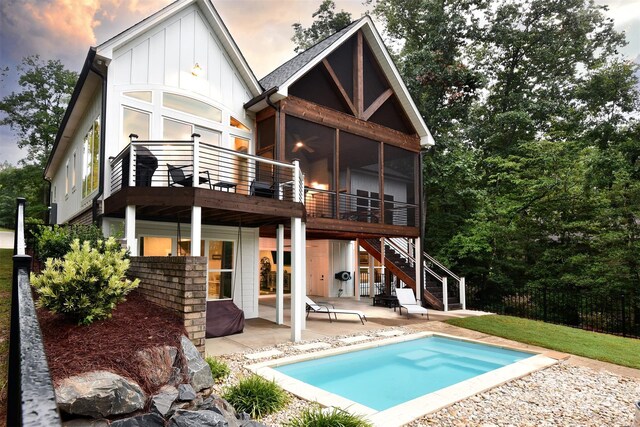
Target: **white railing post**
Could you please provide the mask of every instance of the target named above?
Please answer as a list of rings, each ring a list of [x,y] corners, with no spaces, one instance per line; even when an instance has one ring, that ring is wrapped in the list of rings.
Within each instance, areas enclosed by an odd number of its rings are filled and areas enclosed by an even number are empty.
[[[299,166],[299,161],[294,159],[292,163],[294,167],[293,174],[293,201],[296,202],[303,203],[303,199],[300,194],[301,188],[300,180],[301,176],[301,172]]]
[[[462,309],[466,311],[466,285],[465,278],[461,277],[459,282],[460,286],[460,302],[462,305]]]
[[[134,156],[135,152],[134,146],[133,144],[138,137],[138,136],[134,134],[130,134],[129,159],[129,183],[128,183],[130,187],[134,187],[136,185],[135,180],[135,168],[134,166],[135,160]]]
[[[196,133],[191,134],[193,145],[193,179],[192,185],[195,189],[200,186],[200,169],[199,165],[200,151],[200,146],[199,141],[200,135]]]
[[[442,280],[442,287],[443,299],[444,311],[448,313],[448,292],[447,281],[447,277],[443,277]]]

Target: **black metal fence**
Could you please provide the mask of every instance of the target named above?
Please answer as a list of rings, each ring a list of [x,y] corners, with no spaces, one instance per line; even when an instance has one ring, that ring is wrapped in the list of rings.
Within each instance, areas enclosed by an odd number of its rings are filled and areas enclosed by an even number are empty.
[[[606,292],[583,289],[553,289],[546,287],[524,289],[510,292],[496,289],[484,289],[473,286],[467,286],[467,309],[479,310],[570,326],[587,330],[630,337],[640,338],[640,295],[634,295],[610,291]]]
[[[51,378],[44,350],[42,337],[32,296],[29,278],[31,259],[24,251],[24,217],[25,199],[17,199],[16,226],[14,246],[10,336],[8,380],[7,426],[57,426],[61,425]]]

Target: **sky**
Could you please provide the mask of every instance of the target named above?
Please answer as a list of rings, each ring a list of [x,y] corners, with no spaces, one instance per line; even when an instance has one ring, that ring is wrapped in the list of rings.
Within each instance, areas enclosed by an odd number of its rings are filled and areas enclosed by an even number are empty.
[[[18,89],[15,68],[24,56],[38,54],[44,59],[59,59],[69,70],[80,71],[89,48],[105,41],[168,4],[172,0],[0,0],[0,68],[9,67],[12,72],[0,81],[0,99]],[[307,28],[312,22],[312,15],[322,0],[211,0],[256,76],[260,78],[282,63],[294,56],[291,25],[297,21]],[[616,30],[625,31],[630,44],[621,52],[640,64],[640,0],[596,0],[597,4],[609,6],[608,15],[614,19]],[[27,153],[17,148],[13,132],[8,126],[1,126],[0,131],[0,163],[6,161],[15,164]],[[344,10],[351,13],[354,19],[359,18],[367,9],[362,0],[335,0],[337,10]]]

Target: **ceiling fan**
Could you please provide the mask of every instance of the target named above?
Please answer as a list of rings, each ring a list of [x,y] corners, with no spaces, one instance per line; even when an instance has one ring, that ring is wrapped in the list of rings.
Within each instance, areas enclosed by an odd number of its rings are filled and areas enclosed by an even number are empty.
[[[316,151],[307,144],[319,138],[316,136],[312,136],[305,139],[301,138],[299,135],[294,133],[293,136],[295,141],[294,146],[292,152],[295,153],[301,150],[305,150],[309,153],[313,153]]]

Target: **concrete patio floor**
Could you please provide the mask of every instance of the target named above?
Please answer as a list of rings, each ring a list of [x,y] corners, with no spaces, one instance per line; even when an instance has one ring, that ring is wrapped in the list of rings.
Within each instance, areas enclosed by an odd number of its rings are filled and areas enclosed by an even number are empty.
[[[302,340],[307,341],[323,339],[335,336],[362,333],[389,327],[400,326],[406,326],[421,330],[441,329],[436,325],[442,325],[439,321],[459,317],[480,316],[488,313],[466,310],[459,310],[448,312],[429,310],[429,320],[426,316],[412,315],[407,318],[405,310],[401,316],[398,310],[377,306],[372,306],[372,298],[362,298],[358,300],[351,297],[331,298],[309,296],[315,301],[325,301],[334,304],[336,308],[358,310],[364,312],[368,320],[363,326],[356,315],[338,315],[338,319],[330,322],[327,316],[320,314],[311,314],[306,321],[306,328],[302,332]],[[260,317],[246,320],[243,333],[219,338],[211,338],[206,340],[206,354],[212,356],[248,351],[289,342],[291,337],[290,320],[290,297],[285,295],[284,325],[276,325],[275,296],[261,296],[259,302],[259,309]]]

